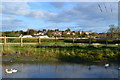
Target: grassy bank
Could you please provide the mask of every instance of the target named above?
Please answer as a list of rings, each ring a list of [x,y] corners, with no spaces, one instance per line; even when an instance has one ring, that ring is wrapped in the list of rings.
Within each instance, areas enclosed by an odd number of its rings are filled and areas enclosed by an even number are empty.
[[[31,61],[48,60],[52,60],[57,61],[55,60],[63,61],[67,61],[84,62],[97,62],[112,61],[110,62],[114,61],[118,61],[118,58],[120,54],[120,46],[116,45],[110,45],[106,47],[107,46],[101,45],[95,46],[91,46],[79,44],[42,44],[40,45],[25,45],[21,47],[18,45],[10,45],[4,46],[2,51],[3,55],[3,59],[5,58],[9,58],[9,60],[16,61]]]

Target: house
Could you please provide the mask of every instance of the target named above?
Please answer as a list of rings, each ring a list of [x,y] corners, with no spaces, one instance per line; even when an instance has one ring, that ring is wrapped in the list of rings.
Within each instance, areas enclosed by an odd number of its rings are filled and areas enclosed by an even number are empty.
[[[26,35],[22,36],[22,38],[32,38],[32,36],[30,35]]]
[[[79,34],[83,34],[84,32],[83,31],[79,31]]]
[[[40,35],[37,33],[33,34],[36,35]]]
[[[42,36],[39,36],[39,38],[50,38],[46,35]]]
[[[68,35],[72,34],[70,33],[72,32],[67,32]]]
[[[52,33],[54,35],[60,35],[58,36],[62,35],[62,32],[61,31],[57,31]]]
[[[39,35],[44,35],[46,33],[40,32]]]
[[[40,33],[36,33],[33,35],[44,35],[44,33],[42,32],[38,32]]]
[[[73,35],[75,35],[74,31],[72,34]]]
[[[92,33],[91,31],[85,31],[87,32],[83,32],[88,35]]]
[[[71,31],[66,31],[62,33],[69,35],[71,34]]]

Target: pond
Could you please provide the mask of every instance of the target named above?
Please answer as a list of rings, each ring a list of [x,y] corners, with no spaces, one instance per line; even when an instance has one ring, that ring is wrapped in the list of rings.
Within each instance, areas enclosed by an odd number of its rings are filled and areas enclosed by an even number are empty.
[[[27,62],[21,63],[21,62],[19,63],[3,63],[2,66],[3,70],[2,68],[2,78],[118,78],[118,74],[119,70],[118,69],[118,65],[116,64],[112,64],[112,62],[108,68],[105,68],[103,63],[99,64],[94,63],[90,64],[76,63],[60,62]],[[7,69],[12,69],[10,68],[14,68],[18,70],[18,72],[11,74],[6,74],[4,70]]]

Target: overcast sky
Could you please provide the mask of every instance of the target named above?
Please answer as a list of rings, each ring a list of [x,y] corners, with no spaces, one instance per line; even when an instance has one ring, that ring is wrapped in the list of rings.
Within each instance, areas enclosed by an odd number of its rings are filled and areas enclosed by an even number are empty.
[[[64,30],[68,28],[72,29],[73,30],[82,30],[87,31],[91,30],[95,32],[104,32],[110,27],[107,27],[111,24],[118,25],[118,3],[116,2],[2,2],[4,3],[0,4],[0,8],[2,8],[2,13],[0,19],[0,21],[2,21],[2,30],[5,31],[9,31],[13,30],[14,31],[19,30],[36,29],[36,30],[43,29],[57,29]]]

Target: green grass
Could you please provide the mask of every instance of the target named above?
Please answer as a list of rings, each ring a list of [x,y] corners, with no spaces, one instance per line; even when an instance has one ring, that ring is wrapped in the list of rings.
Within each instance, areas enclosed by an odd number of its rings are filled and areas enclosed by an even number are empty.
[[[86,44],[87,45],[77,44],[42,44],[38,45],[25,45],[21,47],[18,45],[11,45],[5,46],[2,52],[3,54],[3,56],[13,57],[14,60],[18,60],[19,62],[20,58],[31,57],[33,57],[32,61],[33,60],[52,60],[69,61],[74,61],[76,62],[79,61],[77,62],[81,61],[79,62],[86,61],[94,62],[109,61],[117,61],[118,57],[119,57],[120,47],[120,46],[112,45],[108,45],[107,47],[104,45],[92,46],[92,45],[90,46]]]
[[[106,44],[106,39],[91,39],[91,43],[99,43]],[[90,39],[74,39],[76,40],[73,42],[77,43],[89,43]],[[107,43],[112,44],[120,43],[120,40],[112,39],[114,40],[109,39],[108,38]],[[64,42],[72,43],[73,41],[72,39],[65,39]]]
[[[41,41],[42,43],[49,42],[49,43],[54,42],[64,42],[64,40],[60,39],[41,39]],[[25,38],[23,38],[23,42],[26,43],[37,43],[38,41],[38,39]],[[20,39],[7,39],[7,42],[12,43],[20,43]]]

